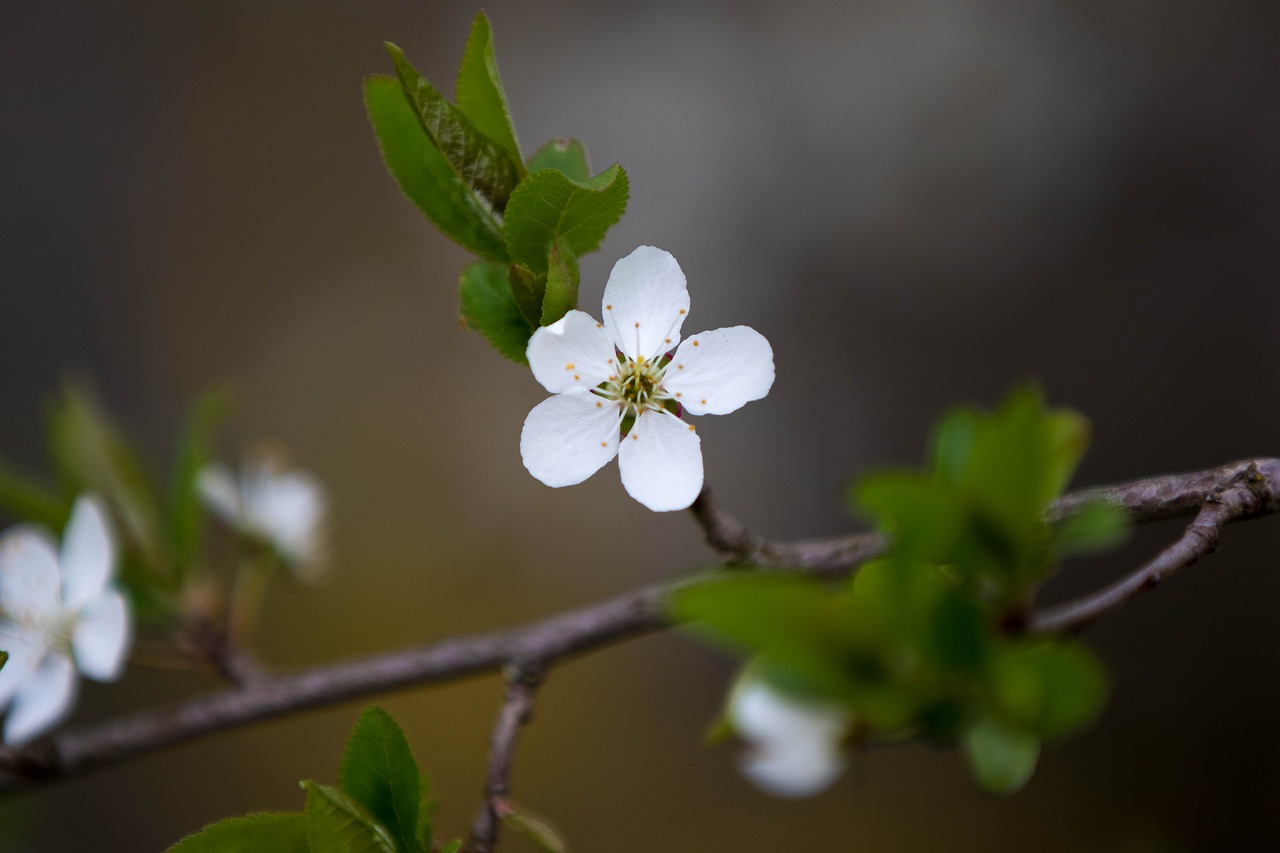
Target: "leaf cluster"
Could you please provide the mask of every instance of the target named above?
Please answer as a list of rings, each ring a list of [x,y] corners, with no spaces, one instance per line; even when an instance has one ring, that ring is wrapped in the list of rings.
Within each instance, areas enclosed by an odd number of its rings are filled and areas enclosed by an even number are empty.
[[[442,233],[479,258],[462,269],[459,284],[460,313],[465,324],[478,331],[505,357],[524,364],[528,339],[539,326],[553,323],[577,305],[579,279],[577,258],[598,248],[608,230],[625,211],[629,190],[626,172],[617,163],[592,178],[585,146],[578,140],[552,140],[523,160],[498,70],[488,18],[479,12],[466,42],[452,103],[410,64],[400,47],[387,43],[396,76],[370,75],[364,85],[366,109],[387,168],[403,192]]]
[[[852,485],[851,501],[893,539],[891,555],[864,567],[850,583],[834,587],[797,578],[749,576],[725,577],[687,589],[675,598],[675,615],[715,641],[754,658],[754,665],[781,690],[843,702],[855,722],[854,738],[865,741],[918,737],[963,745],[980,786],[997,793],[1020,789],[1033,772],[1041,741],[1063,737],[1089,724],[1100,711],[1106,695],[1106,677],[1091,652],[1075,642],[1027,637],[1022,631],[1031,597],[1064,553],[1114,544],[1123,536],[1126,520],[1117,508],[1099,505],[1057,526],[1045,522],[1045,508],[1063,492],[1088,443],[1088,423],[1075,411],[1047,408],[1038,390],[1024,387],[1011,394],[993,413],[965,407],[947,414],[936,427],[928,470],[873,474]]]
[[[348,740],[339,768],[339,786],[331,787],[308,781],[300,783],[306,794],[305,810],[293,813],[256,814],[217,822],[173,845],[168,853],[228,853],[269,850],[284,853],[454,853],[462,846],[459,839],[442,845],[435,839],[432,822],[436,807],[427,779],[414,760],[404,733],[388,712],[372,706],[359,717]]]

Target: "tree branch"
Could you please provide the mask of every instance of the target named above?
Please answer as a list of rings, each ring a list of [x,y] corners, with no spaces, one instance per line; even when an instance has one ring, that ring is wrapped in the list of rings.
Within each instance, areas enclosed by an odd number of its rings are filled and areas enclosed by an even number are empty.
[[[509,666],[542,673],[561,660],[668,627],[666,599],[693,578],[649,586],[523,627],[442,640],[432,644],[314,667],[294,673],[276,674],[258,670],[240,686],[187,701],[165,709],[151,710],[77,729],[66,730],[24,748],[0,750],[0,793],[70,777],[206,734],[407,687],[456,680]],[[717,505],[707,490],[691,508],[711,547],[733,564],[765,570],[784,570],[825,577],[843,576],[885,552],[887,541],[877,533],[795,541],[771,540],[756,536]],[[1089,501],[1106,500],[1126,508],[1137,523],[1189,514],[1202,505],[1220,483],[1253,464],[1261,480],[1257,493],[1280,494],[1280,459],[1259,459],[1199,472],[1160,477],[1067,495],[1047,511],[1050,519],[1067,517]],[[1276,512],[1276,502],[1269,497],[1246,510],[1226,512],[1222,523],[1255,514]],[[1220,493],[1231,507],[1237,499],[1235,489]]]
[[[1178,569],[1192,565],[1202,557],[1216,550],[1224,527],[1229,522],[1274,513],[1277,508],[1278,465],[1274,460],[1261,460],[1262,466],[1252,462],[1243,469],[1228,473],[1229,479],[1221,481],[1202,497],[1199,511],[1180,539],[1160,552],[1156,557],[1129,575],[1094,593],[1071,602],[1046,609],[1031,616],[1030,632],[1046,634],[1079,632],[1103,615],[1119,608],[1136,596],[1159,585]],[[1186,507],[1185,498],[1165,494],[1180,507]]]
[[[503,812],[509,809],[508,797],[511,766],[519,732],[531,717],[534,695],[542,679],[537,673],[513,668],[508,677],[506,697],[491,737],[489,766],[486,774],[484,802],[474,821],[470,843],[470,853],[492,853],[496,841]]]

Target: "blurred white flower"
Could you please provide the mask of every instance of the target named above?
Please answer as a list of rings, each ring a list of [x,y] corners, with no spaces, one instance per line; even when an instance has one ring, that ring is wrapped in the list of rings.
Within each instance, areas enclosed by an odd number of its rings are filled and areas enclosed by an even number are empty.
[[[0,647],[11,655],[0,673],[0,707],[9,706],[2,737],[10,745],[22,745],[59,724],[73,707],[77,687],[76,670],[95,681],[116,681],[123,673],[132,632],[131,616],[125,599],[113,584],[116,567],[116,545],[101,504],[93,496],[82,496],[76,501],[59,550],[46,532],[27,526],[14,527],[0,539]]]
[[[797,798],[812,796],[827,788],[844,772],[846,764],[841,745],[853,721],[848,709],[834,703],[794,697],[780,692],[761,679],[748,675],[741,680],[730,696],[727,714],[729,723],[750,745],[739,763],[743,773],[761,788],[777,796]]]
[[[298,470],[282,470],[277,457],[269,453],[259,453],[245,464],[238,478],[226,465],[216,462],[207,463],[198,474],[198,487],[204,501],[213,513],[241,533],[263,541],[271,546],[299,580],[310,582],[322,580],[327,566],[327,550],[325,536],[327,501],[323,485],[309,472]]]
[[[700,333],[680,343],[680,331],[690,305],[685,277],[672,254],[643,245],[615,264],[603,294],[603,324],[579,310],[572,310],[556,323],[533,332],[526,353],[535,378],[554,395],[534,408],[525,420],[520,443],[523,462],[533,476],[553,488],[580,483],[618,455],[622,484],[632,497],[653,511],[683,510],[697,498],[704,480],[699,435],[679,415],[726,414],[768,394],[774,379],[773,353],[765,337],[743,325]],[[627,419],[634,420],[624,441],[619,432]]]

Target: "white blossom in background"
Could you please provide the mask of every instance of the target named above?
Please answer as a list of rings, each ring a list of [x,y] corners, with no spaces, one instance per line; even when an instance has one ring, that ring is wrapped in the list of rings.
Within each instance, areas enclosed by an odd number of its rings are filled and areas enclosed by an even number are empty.
[[[533,476],[553,488],[581,483],[617,455],[623,485],[631,496],[654,512],[686,509],[698,496],[703,483],[703,463],[697,430],[667,408],[678,404],[682,415],[726,414],[766,395],[774,380],[773,353],[768,341],[750,327],[740,326],[699,333],[681,342],[680,331],[690,306],[685,277],[672,254],[643,245],[615,264],[603,293],[603,324],[583,311],[572,310],[556,323],[534,331],[526,353],[535,378],[554,395],[534,408],[524,422],[520,445],[523,462]],[[635,419],[624,440],[619,431],[628,418]]]
[[[749,745],[739,764],[743,773],[759,787],[777,796],[796,798],[812,796],[824,790],[837,780],[847,767],[841,743],[851,727],[852,717],[847,709],[835,703],[793,697],[775,689],[761,679],[747,675],[735,688],[730,696],[727,717],[730,724]]]
[[[56,726],[68,715],[74,704],[77,686],[76,671],[95,681],[116,681],[123,673],[132,633],[132,619],[125,599],[114,585],[117,557],[114,538],[100,502],[90,495],[76,500],[60,549],[43,530],[25,526],[15,527],[0,538],[0,647],[11,655],[0,673],[0,707],[9,706],[3,729],[4,743],[20,746]]]
[[[198,488],[204,501],[211,511],[229,525],[244,534],[263,541],[271,546],[299,580],[310,583],[323,580],[327,567],[327,546],[325,532],[327,501],[323,485],[311,473],[300,470],[283,470],[277,456],[270,453],[260,453],[247,461],[238,477],[224,464],[216,462],[207,463],[198,474]]]

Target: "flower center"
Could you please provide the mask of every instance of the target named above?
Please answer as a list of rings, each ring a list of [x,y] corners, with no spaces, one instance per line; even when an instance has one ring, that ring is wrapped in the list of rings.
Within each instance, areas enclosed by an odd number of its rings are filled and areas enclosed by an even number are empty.
[[[619,371],[595,388],[595,393],[619,404],[622,419],[639,417],[645,411],[663,409],[672,396],[663,388],[662,383],[666,370],[666,361],[663,357],[653,360],[642,358],[632,360],[619,352],[618,357]]]

